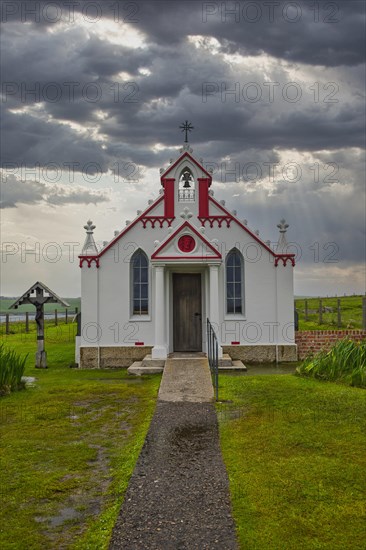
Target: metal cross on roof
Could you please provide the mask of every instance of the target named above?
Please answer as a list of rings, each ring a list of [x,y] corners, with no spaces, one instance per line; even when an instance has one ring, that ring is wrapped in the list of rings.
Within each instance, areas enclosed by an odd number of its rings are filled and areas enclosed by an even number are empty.
[[[185,143],[188,143],[188,132],[192,131],[194,128],[191,123],[190,123],[186,120],[184,124],[183,122],[179,128],[183,131],[181,132],[185,132]]]

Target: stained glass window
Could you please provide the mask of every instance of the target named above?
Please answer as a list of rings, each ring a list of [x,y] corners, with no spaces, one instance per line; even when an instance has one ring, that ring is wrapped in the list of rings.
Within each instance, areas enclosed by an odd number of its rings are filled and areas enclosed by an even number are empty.
[[[242,258],[239,252],[234,250],[228,254],[226,261],[226,310],[228,314],[243,314],[243,284],[242,275],[243,271],[242,267]]]

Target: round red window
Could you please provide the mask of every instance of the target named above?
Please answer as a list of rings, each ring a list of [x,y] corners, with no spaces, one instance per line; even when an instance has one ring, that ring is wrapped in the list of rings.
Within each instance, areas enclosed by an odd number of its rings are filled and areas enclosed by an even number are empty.
[[[178,241],[178,245],[179,249],[183,252],[188,253],[193,251],[195,247],[195,239],[190,235],[183,235]]]

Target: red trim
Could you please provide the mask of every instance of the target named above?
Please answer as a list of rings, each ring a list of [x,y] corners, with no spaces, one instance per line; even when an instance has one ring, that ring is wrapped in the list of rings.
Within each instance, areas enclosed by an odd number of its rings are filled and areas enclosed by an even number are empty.
[[[174,194],[175,178],[162,178],[162,184],[164,188],[164,216],[167,218],[174,218]]]
[[[144,342],[135,342],[135,346],[144,346]]]
[[[217,260],[222,258],[210,256],[158,256],[160,257],[154,259],[154,261],[166,260],[183,261],[181,260],[188,261],[186,260],[193,261],[198,261],[196,260],[202,261]]]
[[[278,254],[280,255],[276,255],[275,262],[275,267],[277,267],[280,260],[282,260],[283,266],[286,266],[288,261],[290,261],[293,267],[295,266],[295,254]]]
[[[177,165],[183,158],[187,157],[199,168],[204,172],[209,180],[209,186],[211,185],[212,181],[212,177],[210,173],[206,171],[204,167],[196,161],[197,160],[186,151],[170,166],[166,170],[161,177],[161,181],[163,182],[169,172],[174,169]]]
[[[144,230],[146,227],[148,222],[150,223],[152,228],[155,228],[155,224],[158,223],[160,226],[160,228],[163,228],[164,222],[166,222],[168,227],[170,227],[175,218],[173,217],[169,217],[169,218],[162,216],[147,216],[141,219],[141,220]]]
[[[151,259],[178,259],[176,260],[185,259],[204,259],[208,260],[213,258],[212,256],[197,257],[193,256],[189,256],[181,257],[183,256],[171,257],[163,257],[157,258],[157,256],[173,239],[187,227],[196,234],[199,239],[213,251],[215,255],[214,258],[216,259],[222,259],[221,255],[207,239],[200,233],[186,220],[174,233],[172,233],[166,241],[160,245],[160,247],[152,254]]]
[[[235,219],[231,216],[219,216],[214,216],[200,217],[198,218],[204,227],[206,224],[206,222],[209,222],[210,227],[213,228],[214,222],[217,222],[218,227],[221,228],[222,224],[226,221],[226,225],[229,229],[231,222]]]
[[[90,268],[93,261],[95,262],[97,268],[99,268],[100,264],[99,263],[99,257],[97,256],[79,256],[80,260],[79,263],[79,267],[82,268],[83,266],[83,264],[86,260],[88,268]]]
[[[240,342],[238,341],[233,341],[232,340],[231,345],[240,345]]]
[[[199,186],[199,216],[202,217],[206,217],[209,215],[208,196],[208,192],[210,183],[209,178],[197,178]]]
[[[107,247],[102,250],[96,257],[99,258],[110,248],[123,236],[125,235],[140,221],[152,210],[165,198],[162,194],[137,218],[129,225],[123,230],[109,243]],[[84,258],[81,254],[78,258]]]

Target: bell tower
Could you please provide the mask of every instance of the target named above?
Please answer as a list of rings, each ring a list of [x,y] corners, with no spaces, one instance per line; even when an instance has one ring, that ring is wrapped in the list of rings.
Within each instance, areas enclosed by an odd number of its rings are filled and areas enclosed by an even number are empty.
[[[185,132],[185,141],[181,150],[180,155],[176,161],[171,160],[170,165],[166,170],[161,169],[161,183],[164,189],[164,216],[168,218],[174,218],[183,208],[188,207],[193,214],[198,217],[207,217],[209,214],[209,188],[212,182],[211,174],[202,166],[202,161],[198,162],[192,155],[193,151],[188,142],[187,135],[194,127],[187,121],[179,127]]]

